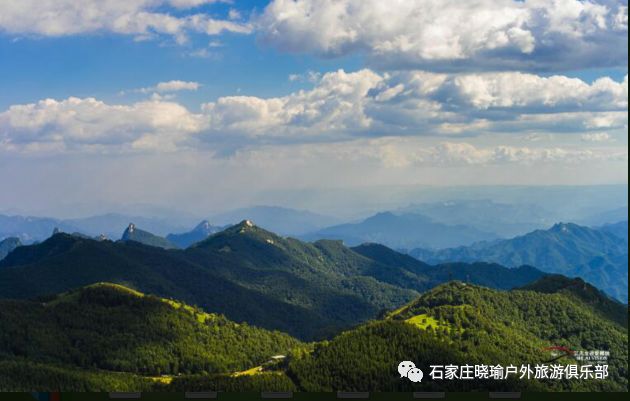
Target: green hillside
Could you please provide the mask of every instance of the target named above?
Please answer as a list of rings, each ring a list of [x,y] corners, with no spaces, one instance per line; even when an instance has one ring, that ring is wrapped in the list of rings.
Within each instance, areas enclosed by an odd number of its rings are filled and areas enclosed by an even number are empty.
[[[137,377],[189,374],[225,374],[246,369],[267,362],[272,355],[285,354],[301,343],[288,335],[232,322],[221,315],[211,314],[179,302],[143,294],[119,285],[102,283],[96,284],[50,298],[43,302],[6,300],[0,302],[0,362],[0,370],[6,378],[0,380],[0,388],[15,389],[9,379],[25,385],[31,380],[42,385],[47,380],[51,383],[75,378],[91,388],[104,388],[97,383],[113,382],[123,388],[144,383]],[[39,370],[43,364],[46,374],[21,375],[16,378],[17,372]]]
[[[342,333],[331,341],[317,344],[312,353],[299,355],[291,361],[288,373],[305,391],[410,391],[523,390],[538,391],[561,390],[584,391],[627,391],[627,329],[622,325],[596,312],[585,301],[565,290],[550,293],[528,290],[515,290],[503,292],[452,281],[431,290],[406,306],[388,314],[385,320],[371,322],[356,329]],[[610,350],[610,379],[605,381],[555,380],[460,381],[440,382],[425,380],[419,385],[398,378],[396,367],[400,361],[411,360],[427,374],[430,370],[429,365],[463,364],[514,365],[542,363],[550,358],[543,347],[560,345],[579,350]],[[550,291],[555,284],[546,282],[547,277],[535,286]],[[624,305],[616,304],[617,313],[627,312]],[[559,363],[569,363],[568,358],[562,358]]]
[[[0,300],[0,390],[129,391],[344,391],[519,391],[627,391],[627,327],[608,316],[628,316],[625,306],[606,299],[590,285],[558,276],[548,276],[527,287],[504,292],[458,282],[450,282],[439,286],[383,317],[339,334],[329,341],[304,345],[287,335],[232,322],[221,316],[176,301],[143,294],[119,285],[101,283],[36,301]],[[579,350],[605,350],[610,352],[608,380],[509,380],[435,381],[428,379],[429,365],[466,364],[513,365],[545,363],[553,356],[543,348],[554,345]],[[415,384],[399,378],[395,368],[401,360],[413,360],[425,373],[426,380]],[[272,355],[287,355],[285,360],[270,362]],[[564,357],[552,363],[579,363]]]
[[[224,315],[233,321],[250,323],[260,327],[280,330],[303,339],[320,339],[372,318],[385,310],[394,309],[410,301],[431,287],[454,278],[505,289],[524,285],[542,276],[541,272],[531,268],[515,270],[489,265],[468,265],[430,266],[381,246],[369,245],[354,249],[347,248],[338,241],[322,241],[307,243],[275,235],[248,222],[244,222],[213,235],[186,250],[167,250],[134,242],[97,241],[59,233],[40,244],[18,248],[0,263],[0,298],[28,298],[61,292],[98,282],[112,282],[131,286],[147,293],[178,299]]]

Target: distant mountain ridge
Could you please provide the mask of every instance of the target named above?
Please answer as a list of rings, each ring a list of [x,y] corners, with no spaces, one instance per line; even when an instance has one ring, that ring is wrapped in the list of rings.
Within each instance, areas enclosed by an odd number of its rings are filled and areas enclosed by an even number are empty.
[[[627,302],[628,296],[627,278],[628,274],[628,241],[606,230],[590,228],[571,223],[559,223],[547,230],[537,230],[527,234],[510,239],[491,242],[480,242],[467,247],[460,247],[436,251],[423,249],[411,250],[410,255],[429,263],[485,261],[497,263],[510,267],[530,265],[547,272],[561,274],[571,277],[581,277],[623,302]]]
[[[180,231],[181,226],[172,224],[160,218],[156,218],[109,213],[102,215],[71,219],[62,219],[13,215],[9,216],[0,214],[0,238],[11,237],[16,237],[26,244],[44,240],[49,237],[51,232],[56,228],[63,232],[78,233],[92,237],[102,235],[111,238],[119,238],[120,234],[131,221],[144,229],[157,235],[165,235],[170,232]]]
[[[142,291],[165,297],[173,297],[218,313],[222,313],[235,322],[245,321],[264,328],[281,330],[300,338],[321,338],[377,315],[380,311],[397,307],[437,284],[452,279],[457,279],[507,289],[524,285],[543,276],[542,272],[533,268],[512,269],[490,264],[452,264],[440,266],[430,266],[380,245],[365,245],[356,249],[347,248],[338,241],[322,240],[311,244],[279,236],[254,225],[251,221],[245,221],[215,234],[185,250],[167,250],[131,241],[98,241],[60,233],[37,245],[17,248],[0,263],[0,297],[21,298],[61,292],[98,282],[112,282],[132,286]]]
[[[153,234],[147,231],[142,230],[138,228],[132,223],[130,223],[123,233],[120,241],[132,241],[140,243],[145,245],[167,249],[177,248],[177,246],[166,239],[162,237]]]
[[[211,216],[210,220],[219,225],[223,226],[232,225],[244,220],[248,219],[256,222],[259,226],[276,233],[287,236],[299,236],[339,222],[336,218],[319,214],[305,210],[300,210],[276,206],[253,206],[225,212]]]
[[[205,239],[209,236],[218,232],[223,228],[211,225],[207,219],[201,222],[194,228],[190,231],[177,234],[168,234],[165,239],[181,248],[186,248]]]
[[[601,229],[600,230],[611,233],[622,239],[628,240],[628,220],[615,223],[606,224],[598,228]]]
[[[548,211],[541,207],[533,204],[508,204],[485,199],[473,200],[462,199],[438,202],[415,204],[398,209],[398,213],[413,213],[423,215],[439,223],[450,225],[466,225],[488,233],[494,233],[503,238],[507,238],[526,233],[540,228],[547,227],[553,222],[553,213]]]
[[[19,238],[14,237],[11,237],[0,240],[0,260],[4,259],[9,253],[19,246],[23,245],[22,244]]]
[[[462,225],[447,225],[436,222],[425,216],[411,213],[397,214],[390,212],[383,212],[372,216],[358,223],[344,224],[326,228],[300,237],[306,240],[329,239],[335,239],[342,240],[347,246],[355,246],[365,242],[379,243],[395,249],[412,249],[417,247],[444,248],[468,244],[483,240],[490,240],[498,238],[496,234],[483,232],[474,228]]]

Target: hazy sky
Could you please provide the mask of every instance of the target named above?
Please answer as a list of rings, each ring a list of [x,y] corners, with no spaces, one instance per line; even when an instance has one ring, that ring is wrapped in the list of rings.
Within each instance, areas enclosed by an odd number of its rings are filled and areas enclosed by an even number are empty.
[[[627,1],[513,0],[278,0],[268,1],[168,0],[5,0],[0,1],[0,169],[2,176],[0,208],[62,214],[75,207],[86,213],[126,204],[149,203],[199,214],[261,202],[288,205],[287,192],[353,188],[381,191],[383,185],[471,185],[604,184],[627,183],[628,152]]]

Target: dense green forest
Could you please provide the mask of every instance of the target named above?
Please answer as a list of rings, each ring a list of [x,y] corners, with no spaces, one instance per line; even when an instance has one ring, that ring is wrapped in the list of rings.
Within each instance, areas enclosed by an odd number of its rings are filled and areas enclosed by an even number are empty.
[[[591,286],[571,286],[571,280],[565,279],[561,285],[557,277],[543,279],[529,290],[498,291],[459,282],[444,284],[426,293],[408,305],[388,314],[385,320],[373,322],[341,334],[331,341],[317,344],[313,353],[300,355],[292,359],[288,373],[305,391],[331,391],[335,390],[362,391],[461,390],[473,390],[588,391],[627,391],[627,355],[627,309],[622,305],[608,300]],[[551,345],[568,347],[577,350],[610,350],[609,366],[610,376],[606,381],[561,380],[535,381],[453,381],[448,382],[423,381],[420,385],[398,379],[395,368],[400,360],[412,360],[426,373],[432,364],[495,364],[508,365],[535,364],[544,362],[550,356],[543,349]],[[599,307],[604,304],[617,310],[599,315]],[[544,288],[545,292],[536,291],[532,288]],[[611,319],[623,315],[625,320]],[[568,363],[569,359],[563,358],[560,363]]]
[[[99,284],[34,301],[7,300],[0,303],[0,390],[136,391],[140,390],[183,391],[219,390],[224,391],[415,391],[420,390],[479,391],[483,390],[576,391],[627,391],[627,310],[584,282],[559,276],[548,276],[522,289],[499,291],[455,281],[436,287],[404,306],[384,314],[382,319],[372,321],[346,331],[327,341],[305,344],[287,335],[232,322],[223,317],[176,301],[143,294],[118,285]],[[579,350],[605,350],[610,352],[608,380],[517,380],[425,381],[416,384],[399,378],[396,368],[401,360],[412,360],[427,374],[433,364],[502,364],[535,364],[547,361],[551,355],[544,348],[553,345]],[[563,356],[557,363],[578,363]],[[276,361],[270,358],[276,354],[287,356]]]
[[[448,280],[458,279],[496,288],[507,289],[524,285],[542,276],[542,272],[530,267],[511,269],[489,264],[455,264],[431,266],[382,246],[371,244],[352,249],[337,241],[319,241],[311,244],[273,234],[245,221],[211,236],[186,250],[169,250],[148,246],[132,241],[117,242],[101,241],[65,234],[57,234],[37,245],[19,247],[0,262],[0,298],[29,298],[63,292],[97,282],[115,282],[158,296],[175,298],[225,316],[232,320],[288,333],[303,340],[314,340],[328,338],[342,330],[368,320],[385,310],[394,309],[412,300],[422,292]]]
[[[177,302],[139,293],[121,286],[110,284],[97,284],[44,300],[34,301],[0,301],[0,358],[6,361],[22,361],[80,368],[91,371],[125,372],[145,376],[228,373],[246,369],[267,362],[272,355],[286,354],[301,343],[287,335],[232,322],[220,315],[209,314],[197,308]],[[52,366],[49,371],[60,377],[63,382],[82,373],[58,373]],[[20,366],[6,362],[1,369],[10,372],[19,372]],[[106,380],[117,381],[121,376],[105,375]],[[93,377],[87,373],[83,377],[90,383]],[[127,384],[128,377],[121,382]]]

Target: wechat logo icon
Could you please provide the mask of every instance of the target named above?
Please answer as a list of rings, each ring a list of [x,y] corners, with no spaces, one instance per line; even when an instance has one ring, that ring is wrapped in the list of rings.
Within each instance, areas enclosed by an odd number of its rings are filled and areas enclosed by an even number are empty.
[[[413,382],[418,383],[416,382],[421,382],[423,377],[423,373],[421,369],[416,368],[415,363],[410,361],[401,361],[398,366],[398,373],[400,374],[400,378],[406,378]]]

